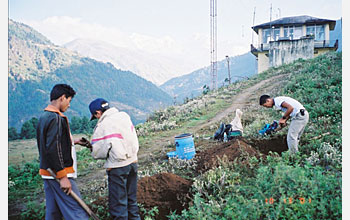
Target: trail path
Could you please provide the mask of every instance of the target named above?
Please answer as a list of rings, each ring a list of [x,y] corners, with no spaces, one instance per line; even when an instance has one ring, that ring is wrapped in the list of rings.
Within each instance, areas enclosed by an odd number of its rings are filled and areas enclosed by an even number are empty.
[[[191,133],[199,133],[201,129],[206,128],[212,125],[218,124],[223,118],[234,112],[238,108],[242,109],[247,106],[254,104],[257,104],[259,96],[265,93],[269,94],[272,88],[279,85],[288,75],[286,74],[284,75],[278,75],[262,81],[252,86],[245,89],[235,96],[233,97],[233,101],[232,105],[220,112],[214,117],[201,124],[196,127],[191,128]],[[153,140],[146,143],[147,146],[141,146],[138,155],[138,159],[140,164],[144,163],[143,162],[151,159],[154,152],[158,152],[163,151],[164,155],[166,153],[164,147],[174,142],[174,138],[177,134],[176,131],[169,131],[167,137],[159,137]],[[79,178],[77,182],[80,187],[84,187],[83,184],[90,180],[104,178],[106,175],[105,169],[101,168],[97,170],[86,176]]]
[[[194,134],[203,128],[210,126],[210,125],[219,123],[223,118],[232,113],[238,108],[241,109],[245,107],[246,106],[258,103],[258,98],[264,93],[268,93],[269,90],[277,84],[281,82],[281,78],[288,76],[286,75],[278,75],[262,81],[256,84],[255,85],[244,90],[234,97],[234,101],[231,106],[219,113],[213,118],[209,120],[205,123],[201,125],[194,129]]]
[[[259,97],[262,93],[268,93],[270,89],[280,83],[282,78],[286,77],[288,75],[278,75],[262,81],[252,86],[245,89],[234,97],[234,101],[231,106],[225,109],[219,113],[214,117],[196,127],[192,128],[190,133],[198,133],[202,129],[218,123],[225,117],[234,112],[238,108],[242,109],[246,106],[256,103]],[[139,160],[142,161],[148,157],[153,152],[161,150],[165,146],[174,141],[174,137],[177,133],[173,133],[173,135],[166,137],[162,137],[152,141],[151,146],[147,146],[147,149],[140,149],[138,156]]]

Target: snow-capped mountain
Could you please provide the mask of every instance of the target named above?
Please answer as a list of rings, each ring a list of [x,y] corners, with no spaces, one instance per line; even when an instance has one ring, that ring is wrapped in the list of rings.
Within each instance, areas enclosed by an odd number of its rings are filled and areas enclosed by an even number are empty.
[[[115,46],[109,43],[101,41],[89,39],[77,39],[63,45],[63,46],[80,54],[94,59],[100,61],[112,63],[116,68],[123,70],[128,70],[136,74],[145,79],[150,81],[158,86],[170,79],[176,77],[186,74],[192,71],[192,64],[187,61],[174,58],[167,57],[163,55],[153,54],[143,51],[120,47]],[[181,65],[177,64],[181,63]]]

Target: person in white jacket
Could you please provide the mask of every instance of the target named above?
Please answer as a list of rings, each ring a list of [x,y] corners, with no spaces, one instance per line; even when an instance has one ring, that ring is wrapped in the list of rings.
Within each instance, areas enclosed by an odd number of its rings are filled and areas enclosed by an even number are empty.
[[[98,121],[94,129],[91,142],[92,150],[92,157],[95,159],[105,159],[106,161],[104,166],[107,170],[108,177],[109,203],[109,211],[113,219],[139,220],[140,218],[137,202],[137,171],[138,167],[137,160],[137,155],[139,148],[139,144],[136,132],[130,117],[127,113],[118,111],[115,107],[110,107],[108,101],[102,98],[98,98],[91,102],[89,106],[89,109],[92,115],[91,120],[98,119]]]

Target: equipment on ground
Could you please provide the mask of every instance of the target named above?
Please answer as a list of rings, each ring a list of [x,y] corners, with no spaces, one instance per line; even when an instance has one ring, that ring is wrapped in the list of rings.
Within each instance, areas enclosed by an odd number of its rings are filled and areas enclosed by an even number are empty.
[[[242,132],[238,130],[232,130],[232,126],[231,124],[227,124],[221,123],[219,127],[215,133],[214,136],[214,140],[225,141],[225,142],[231,140],[236,137],[242,136]]]
[[[170,158],[174,157],[178,157],[180,159],[184,159],[188,160],[193,158],[195,155],[195,147],[193,139],[192,134],[188,133],[184,133],[175,137],[175,141],[176,151],[168,152],[167,155]]]
[[[259,130],[259,134],[262,135],[270,135],[280,130],[286,126],[286,124],[282,126],[279,126],[279,124],[277,120],[274,120],[271,124],[267,123],[263,128],[264,129]]]

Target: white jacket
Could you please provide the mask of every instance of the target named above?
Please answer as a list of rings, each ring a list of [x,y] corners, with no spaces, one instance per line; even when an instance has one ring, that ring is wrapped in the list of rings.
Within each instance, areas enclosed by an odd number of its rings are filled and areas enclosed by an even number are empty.
[[[232,120],[230,124],[232,125],[231,130],[234,131],[241,131],[243,135],[243,127],[241,122],[241,118],[243,113],[240,109],[236,109],[236,115],[234,119]]]
[[[124,112],[119,112],[116,108],[112,107],[104,112],[101,117],[98,121],[93,133],[91,142],[92,146],[92,157],[95,159],[106,159],[104,167],[107,168],[114,168],[126,166],[136,161],[137,161],[137,155],[139,148],[139,144],[137,136],[136,131],[128,114]]]

